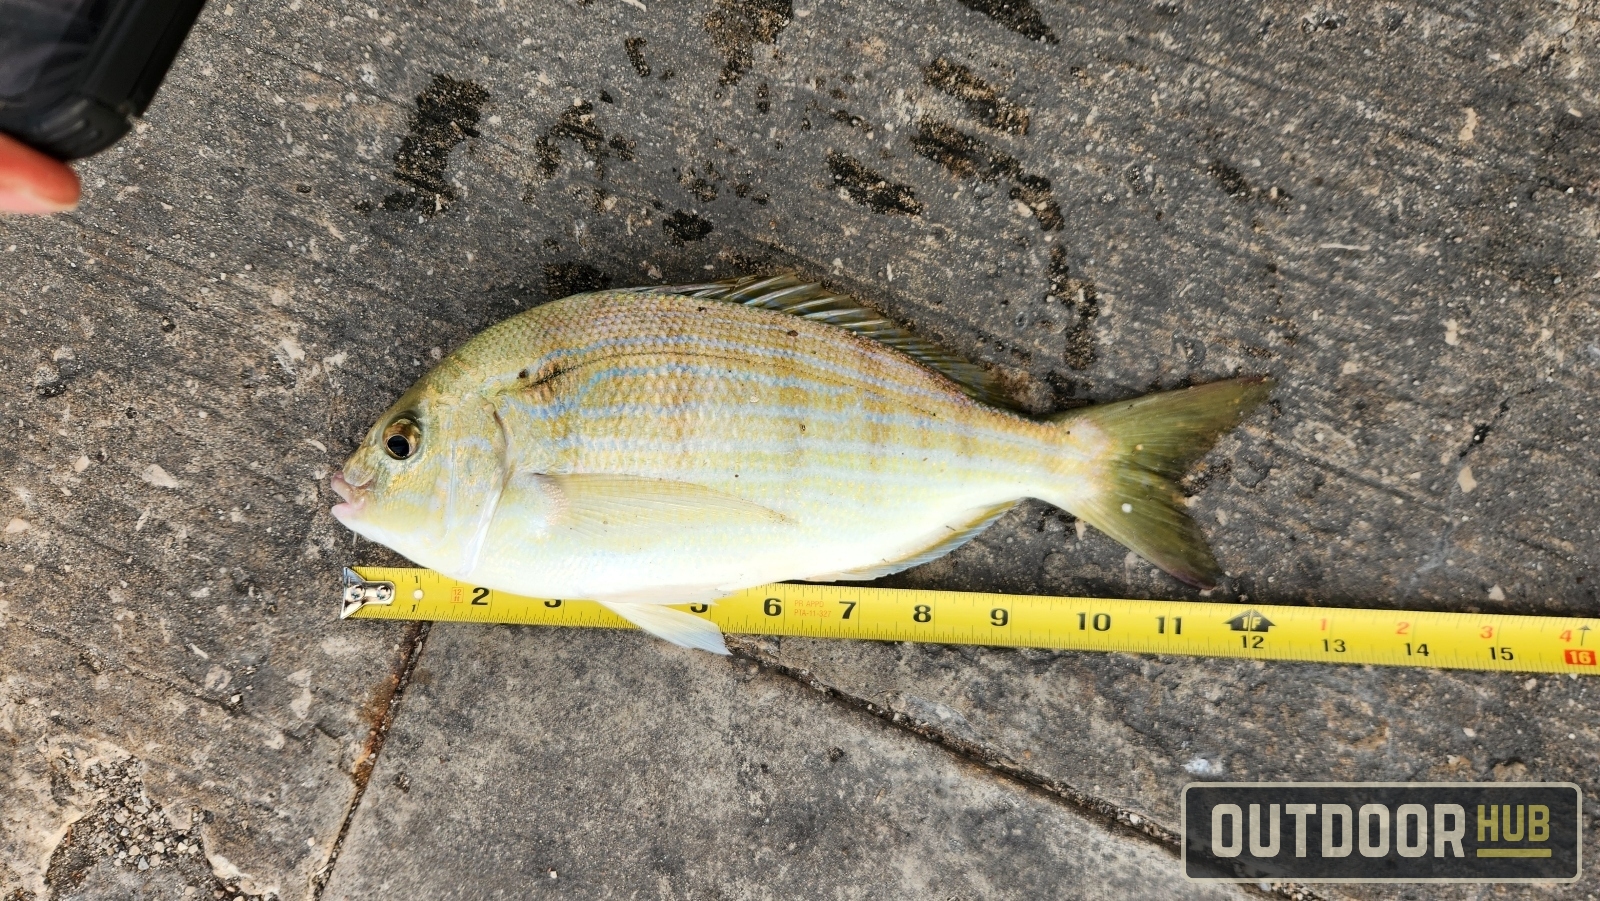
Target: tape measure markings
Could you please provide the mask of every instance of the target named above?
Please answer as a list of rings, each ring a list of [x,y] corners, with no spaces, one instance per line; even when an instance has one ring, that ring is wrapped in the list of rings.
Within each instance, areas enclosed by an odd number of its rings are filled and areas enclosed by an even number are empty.
[[[1178,601],[1105,599],[852,587],[820,583],[768,585],[740,592],[714,604],[678,605],[717,624],[724,632],[781,636],[938,643],[1508,671],[1600,674],[1600,619]],[[346,571],[346,617],[616,628],[632,626],[594,602],[523,598],[451,580],[433,571],[414,568],[357,567]]]

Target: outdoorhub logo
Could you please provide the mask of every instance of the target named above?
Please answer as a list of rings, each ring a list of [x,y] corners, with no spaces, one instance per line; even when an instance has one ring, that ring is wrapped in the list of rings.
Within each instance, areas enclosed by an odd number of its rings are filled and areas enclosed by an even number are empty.
[[[1185,873],[1190,879],[1211,881],[1382,882],[1513,882],[1576,881],[1581,871],[1581,793],[1577,785],[1562,783],[1192,783],[1183,792],[1183,850]]]

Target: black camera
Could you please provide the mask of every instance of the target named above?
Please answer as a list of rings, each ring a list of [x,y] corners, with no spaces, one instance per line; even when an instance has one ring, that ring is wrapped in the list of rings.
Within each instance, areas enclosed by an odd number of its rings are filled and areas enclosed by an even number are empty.
[[[132,118],[144,113],[201,9],[204,0],[0,0],[0,130],[60,160],[86,157],[111,145],[129,130]]]

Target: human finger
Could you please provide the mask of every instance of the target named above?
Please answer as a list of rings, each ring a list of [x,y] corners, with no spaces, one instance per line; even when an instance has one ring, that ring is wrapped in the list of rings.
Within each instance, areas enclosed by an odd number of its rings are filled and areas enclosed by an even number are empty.
[[[0,134],[0,213],[38,214],[58,212],[74,208],[78,204],[80,185],[77,176],[70,167],[4,134]]]

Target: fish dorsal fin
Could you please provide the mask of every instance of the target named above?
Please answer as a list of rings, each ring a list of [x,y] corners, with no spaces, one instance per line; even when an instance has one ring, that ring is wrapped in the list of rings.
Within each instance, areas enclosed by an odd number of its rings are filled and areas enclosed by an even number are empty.
[[[925,339],[916,336],[850,296],[835,292],[818,283],[804,281],[792,273],[770,276],[751,276],[706,283],[645,289],[652,291],[741,304],[785,313],[806,319],[838,326],[904,353],[916,361],[950,378],[970,397],[994,405],[1014,409],[1015,403],[1007,397],[996,378],[981,367]]]

